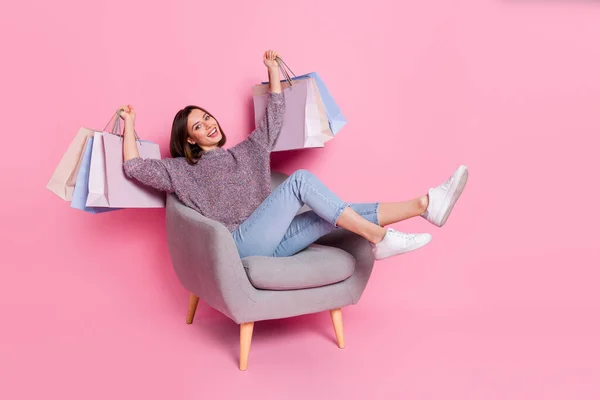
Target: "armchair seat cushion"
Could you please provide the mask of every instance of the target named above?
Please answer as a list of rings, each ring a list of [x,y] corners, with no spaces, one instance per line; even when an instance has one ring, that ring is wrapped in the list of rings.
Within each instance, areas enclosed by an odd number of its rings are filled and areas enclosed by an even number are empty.
[[[322,245],[313,244],[306,249],[290,257],[277,257],[255,256],[246,257],[241,260],[250,282],[255,288],[271,290],[283,290],[304,289],[328,285],[343,281],[353,274],[356,261],[353,256],[341,249]]]

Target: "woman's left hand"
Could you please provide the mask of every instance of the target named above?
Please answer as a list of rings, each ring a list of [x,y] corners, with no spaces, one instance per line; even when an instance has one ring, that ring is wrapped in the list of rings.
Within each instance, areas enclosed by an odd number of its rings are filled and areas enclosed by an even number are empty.
[[[264,53],[263,60],[263,61],[266,67],[270,69],[277,69],[279,65],[276,59],[279,55],[276,51],[272,50],[268,50]]]

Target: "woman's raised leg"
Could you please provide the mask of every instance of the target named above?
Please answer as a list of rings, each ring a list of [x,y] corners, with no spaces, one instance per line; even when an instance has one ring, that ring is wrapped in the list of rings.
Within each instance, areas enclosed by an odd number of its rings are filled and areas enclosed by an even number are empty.
[[[294,255],[316,241],[320,238],[336,229],[338,229],[329,222],[325,220],[313,211],[308,211],[294,217],[287,231],[273,254],[276,257],[282,257]],[[379,222],[377,218],[379,203],[349,203],[349,207],[365,219],[379,227]]]
[[[232,234],[237,246],[241,258],[253,255],[260,255],[269,256],[273,255],[299,209],[306,203],[318,216],[333,226],[340,226],[358,234],[373,242],[380,240],[385,235],[385,230],[379,226],[365,219],[352,210],[348,208],[348,204],[344,202],[311,173],[305,170],[298,170],[289,177],[264,200],[258,207]]]

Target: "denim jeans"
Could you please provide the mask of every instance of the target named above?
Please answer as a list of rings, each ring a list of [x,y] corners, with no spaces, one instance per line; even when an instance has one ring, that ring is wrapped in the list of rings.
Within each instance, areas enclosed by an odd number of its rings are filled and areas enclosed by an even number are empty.
[[[379,226],[378,215],[379,203],[364,203],[354,204],[344,202],[311,173],[305,170],[298,170],[290,176],[266,198],[248,218],[232,232],[240,257],[257,256],[264,256],[281,257],[290,256],[304,249],[326,234],[338,228],[336,224],[338,219],[345,208],[350,207],[363,217]],[[305,204],[313,210],[296,215],[299,210]]]

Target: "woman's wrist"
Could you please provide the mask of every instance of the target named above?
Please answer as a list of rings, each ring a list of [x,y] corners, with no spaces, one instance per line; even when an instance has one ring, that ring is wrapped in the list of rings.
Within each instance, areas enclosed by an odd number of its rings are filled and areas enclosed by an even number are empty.
[[[279,68],[276,66],[272,67],[268,68],[269,73],[270,91],[274,93],[281,93],[281,88],[280,79]]]
[[[124,132],[126,133],[129,131],[133,132],[134,130],[134,120],[132,119],[126,119],[124,125]]]

